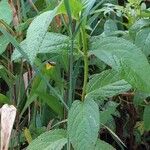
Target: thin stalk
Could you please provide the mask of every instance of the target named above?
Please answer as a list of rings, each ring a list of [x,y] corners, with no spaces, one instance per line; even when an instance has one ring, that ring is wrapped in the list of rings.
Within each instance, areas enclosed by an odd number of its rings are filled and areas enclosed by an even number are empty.
[[[25,6],[24,2],[25,4],[24,0],[21,0],[21,4],[22,14],[22,18],[23,16],[24,20],[27,20],[26,9],[25,10]]]
[[[18,11],[17,9],[18,19],[18,25],[20,23],[22,18],[21,13],[21,7],[20,0],[17,0],[17,7]]]
[[[73,82],[73,89],[76,89],[75,88],[76,84],[78,75],[79,75],[80,64],[81,62],[81,58],[80,58],[75,65],[73,75],[73,79],[74,77]],[[75,94],[78,94],[81,98],[81,94],[80,94],[76,92],[75,91],[75,90],[73,90],[73,100],[75,98]]]
[[[84,79],[83,86],[82,97],[82,101],[84,101],[86,93],[86,89],[88,78],[88,58],[87,43],[87,39],[85,30],[82,26],[81,30],[81,34],[83,47],[83,51],[84,55],[83,54],[84,64]]]
[[[16,97],[16,88],[14,84],[10,86],[12,87],[9,89],[11,89],[10,96],[10,100],[11,98],[13,102],[13,106],[14,104],[16,107],[17,102]],[[13,64],[10,60],[8,63],[8,65],[7,70],[13,74]],[[7,52],[7,55],[8,59],[10,59],[12,52],[12,47],[10,44]]]
[[[66,30],[69,35],[69,30],[70,30],[65,19],[64,15],[61,15],[62,23],[63,23]]]
[[[69,138],[68,139],[67,146],[67,150],[71,150],[71,144]]]
[[[70,108],[73,101],[73,44],[74,46],[73,42],[74,43],[72,39],[71,41],[71,48],[69,54],[69,58],[70,56],[69,61],[69,94],[68,98],[69,97],[68,105]]]
[[[69,5],[69,0],[64,0],[64,2],[67,13],[69,20],[69,29],[71,41],[71,47],[69,51],[69,85],[68,100],[68,105],[70,108],[73,101],[73,53],[74,43],[73,32],[73,28],[72,28],[73,26],[71,14],[70,3]]]
[[[102,20],[103,19],[100,19],[95,26],[91,32],[90,35],[91,37],[92,35]]]
[[[32,1],[33,0],[29,0],[30,5],[31,5],[38,15],[39,12],[37,8]]]
[[[73,53],[74,45],[73,30],[73,23],[71,14],[71,10],[69,2],[69,0],[64,0],[64,2],[67,13],[69,20],[69,29],[71,41],[71,47],[69,51],[69,85],[68,100],[68,104],[69,108],[70,108],[73,101]],[[70,150],[71,148],[69,140],[69,139],[68,137],[67,150]]]

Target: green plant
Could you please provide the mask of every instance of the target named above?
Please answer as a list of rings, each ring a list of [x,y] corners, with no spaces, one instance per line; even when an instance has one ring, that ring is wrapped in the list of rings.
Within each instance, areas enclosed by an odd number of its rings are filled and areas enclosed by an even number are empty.
[[[22,0],[22,5],[24,23],[16,27],[16,33],[14,36],[12,30],[9,26],[10,21],[6,21],[11,17],[6,18],[2,16],[0,31],[4,34],[1,37],[3,42],[1,46],[1,54],[5,59],[5,51],[6,47],[10,42],[15,48],[10,60],[15,61],[14,65],[19,64],[20,70],[15,72],[15,76],[11,74],[12,70],[5,69],[3,65],[0,69],[0,76],[3,72],[8,75],[1,78],[6,81],[10,87],[14,84],[18,89],[18,93],[16,96],[15,88],[11,88],[9,92],[11,96],[9,98],[2,94],[0,96],[1,103],[7,103],[15,95],[14,105],[17,107],[19,115],[15,128],[22,128],[28,124],[30,131],[25,136],[27,142],[35,138],[26,149],[30,150],[45,149],[60,150],[64,148],[68,150],[72,149],[79,150],[85,149],[89,150],[108,149],[115,149],[115,144],[110,144],[99,138],[99,131],[107,129],[121,149],[126,146],[115,132],[115,126],[110,126],[110,123],[115,124],[115,117],[119,116],[118,106],[122,104],[124,95],[129,95],[135,94],[134,99],[135,106],[143,111],[140,117],[144,125],[143,130],[149,131],[150,127],[149,111],[149,100],[144,100],[149,96],[150,90],[150,66],[147,58],[150,54],[149,39],[150,27],[149,15],[149,10],[141,10],[140,1],[131,1],[123,7],[112,4],[106,4],[101,9],[102,2],[94,0],[64,0],[60,2],[54,1],[53,6],[49,5],[44,9],[39,12],[35,4],[40,2],[32,3],[32,6],[35,11],[34,13],[23,9],[24,1]],[[46,132],[45,127],[53,117],[55,125],[50,127],[56,129]],[[104,23],[104,29],[100,34],[99,30],[95,33],[99,26],[101,19]],[[24,73],[28,74],[29,80],[24,79],[27,85],[26,88],[21,80]],[[91,66],[92,61],[97,72],[90,73]],[[39,14],[34,18],[27,19],[27,14],[32,16],[35,12]],[[125,16],[129,23],[121,22],[120,28],[120,19]],[[139,126],[141,127],[142,123],[136,126],[134,122],[134,127],[135,131],[139,131]],[[22,138],[22,133],[19,133],[20,143],[26,140]],[[24,38],[24,31],[27,28],[26,38]],[[49,62],[49,68],[44,67]],[[57,125],[64,129],[57,129]],[[141,97],[137,94],[143,93]],[[124,24],[127,29],[127,32],[124,28]],[[130,14],[134,11],[135,15]],[[38,138],[34,137],[41,134]],[[121,18],[115,18],[116,15]],[[21,41],[20,45],[17,40]],[[28,119],[27,123],[24,118]],[[145,19],[145,14],[148,18]],[[56,30],[55,26],[59,27]]]

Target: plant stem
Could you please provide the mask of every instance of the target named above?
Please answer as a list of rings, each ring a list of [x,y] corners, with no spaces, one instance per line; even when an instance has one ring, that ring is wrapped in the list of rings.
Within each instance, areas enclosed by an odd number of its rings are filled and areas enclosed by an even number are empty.
[[[68,105],[70,108],[73,100],[73,49],[74,43],[73,45],[74,42],[72,38],[71,41],[71,47],[69,53],[69,98]]]
[[[69,51],[69,85],[68,100],[68,105],[70,109],[73,99],[73,49],[74,45],[73,30],[73,22],[71,12],[72,14],[71,10],[69,0],[64,0],[64,2],[67,13],[69,20],[69,25],[68,23],[69,27],[69,32],[70,36],[69,34],[71,41],[71,47]]]
[[[83,102],[85,97],[86,91],[86,89],[88,77],[88,59],[87,44],[87,39],[85,30],[82,26],[81,33],[83,46],[83,50],[84,56],[83,54],[84,64],[84,78],[83,87],[82,96],[82,100]]]
[[[33,0],[29,0],[30,5],[31,5],[38,15],[39,12],[37,8],[32,1]]]
[[[69,138],[68,139],[67,146],[67,150],[71,150],[71,144]]]

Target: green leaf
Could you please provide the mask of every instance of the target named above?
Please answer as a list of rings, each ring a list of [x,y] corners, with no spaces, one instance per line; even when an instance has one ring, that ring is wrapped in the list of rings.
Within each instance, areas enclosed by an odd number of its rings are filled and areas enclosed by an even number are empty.
[[[34,18],[29,18],[29,19],[22,23],[21,23],[15,28],[17,32],[22,32],[26,31],[33,19]]]
[[[25,57],[19,52],[17,48],[16,47],[11,57],[12,60],[16,60],[20,58],[21,58]],[[20,46],[25,53],[26,53],[27,47],[26,40],[25,40],[21,42],[20,45]]]
[[[115,70],[111,69],[107,69],[109,70],[106,70],[100,73],[101,74],[96,74],[92,76],[92,77],[89,81],[87,87],[87,93],[91,92],[97,89],[99,89],[99,88],[109,84],[109,83],[113,83],[117,81],[121,80],[121,78],[119,74],[119,72],[118,74]]]
[[[133,24],[130,28],[129,30],[130,36],[134,39],[137,32],[141,29],[145,27],[148,27],[150,24],[150,20],[148,19],[142,19],[144,18],[140,19]]]
[[[93,6],[95,4],[96,0],[79,0],[81,1],[74,0],[70,0],[69,3],[72,17],[77,20],[79,20],[79,16],[82,10],[83,12],[83,16],[87,16],[89,13],[89,12]],[[59,6],[57,13],[58,14],[67,14],[67,13],[64,2]],[[75,6],[77,7],[74,7]]]
[[[106,36],[110,36],[111,35],[116,31],[118,30],[117,26],[114,20],[110,19],[109,19],[105,22],[104,27],[104,33]]]
[[[31,143],[27,148],[27,150],[40,150],[38,149],[45,150],[61,150],[63,147],[67,142],[67,136],[66,131],[61,129],[56,129],[58,130],[54,130],[52,131],[46,132],[42,134],[37,138],[31,142]]]
[[[59,98],[59,100],[63,103],[67,110],[68,108],[68,107],[64,101],[62,97],[55,89],[55,87],[54,89],[51,85],[42,74],[39,69],[35,67],[32,63],[33,62],[29,63],[32,65],[32,68],[34,68],[34,70],[36,73],[37,74],[41,77],[44,82],[45,82],[49,89],[51,89],[51,90],[54,94],[55,95]],[[15,39],[16,38],[11,37],[13,36],[7,32],[7,31],[0,27],[0,30],[10,41],[19,51],[24,57],[28,62],[31,62],[30,61],[27,55],[22,49],[18,43]]]
[[[5,51],[9,42],[8,41],[4,35],[3,35],[1,36],[0,37],[0,55]]]
[[[141,50],[132,43],[124,39],[115,37],[109,37],[103,38],[100,36],[95,37],[91,38],[91,43],[90,50],[92,50],[90,53],[95,55],[97,57],[120,73],[122,78],[132,85],[132,86],[140,91],[149,93],[150,91],[150,75],[149,77],[150,71],[150,66],[147,60],[145,55],[143,54]]]
[[[87,99],[83,102],[77,100],[73,103],[71,108],[69,112],[68,119],[68,133],[70,140],[73,145],[74,149],[79,150],[90,150],[94,149],[94,145],[96,144],[97,136],[98,138],[99,124],[100,120],[99,119],[99,112],[98,105],[92,100]]]
[[[143,93],[136,91],[134,95],[133,102],[135,106],[137,106],[141,104],[142,104],[142,103],[146,98],[150,96],[150,94]]]
[[[141,0],[128,0],[128,2],[132,5],[141,5],[139,4],[143,1]]]
[[[131,87],[125,80],[121,80],[116,82],[115,82],[111,84],[109,84],[105,86],[91,92],[87,94],[87,97],[94,98],[96,101],[97,97],[99,101],[100,100],[112,97],[119,94],[123,93],[131,89]]]
[[[1,0],[0,5],[0,19],[4,20],[7,24],[10,24],[13,18],[13,14],[10,6],[8,2],[8,0]]]
[[[39,50],[39,53],[58,53],[63,50],[68,50],[70,48],[69,39],[70,41],[69,37],[58,33],[54,33],[48,32],[45,37],[45,39],[44,39],[42,44]]]
[[[98,98],[99,100],[109,98],[116,95],[123,93],[131,89],[131,86],[126,81],[121,79],[120,75],[114,70],[106,70],[99,74],[94,75],[92,79],[91,78],[87,86],[87,97],[91,97],[95,99],[97,99]]]
[[[144,119],[144,128],[146,131],[150,131],[150,105],[147,105],[144,110],[143,121]]]
[[[95,147],[95,150],[115,150],[115,148],[111,146],[111,145],[104,141],[98,139]]]
[[[46,35],[46,33],[48,29],[49,25],[53,19],[56,14],[56,10],[52,10],[54,11],[48,11],[43,13],[34,19],[29,27],[27,31],[27,36],[26,40],[27,48],[28,51],[26,52],[28,56],[30,61],[33,62],[34,62],[36,56],[38,51],[39,51],[39,49]]]
[[[106,124],[107,122],[108,121],[112,119],[112,114],[114,114],[116,110],[116,108],[118,105],[118,104],[112,101],[109,101],[105,107],[104,107],[102,111],[100,111],[100,119],[102,124]]]
[[[38,97],[37,94],[33,93],[35,94],[29,95],[29,98],[28,96],[27,100],[21,111],[20,116],[24,115],[23,114],[32,102],[36,101]]]
[[[150,28],[145,28],[143,29],[138,32],[137,32],[135,40],[135,44],[142,49],[142,50],[146,56],[149,56],[150,54]]]
[[[26,44],[27,48],[26,51],[25,51],[28,56],[28,57],[32,64],[33,63],[39,50],[42,43],[46,35],[49,25],[55,16],[57,11],[57,8],[53,9],[55,10],[45,12],[35,18],[30,25],[27,31]]]
[[[36,55],[40,53],[59,53],[64,50],[68,50],[70,47],[69,41],[69,37],[58,33],[47,32],[40,46],[38,51],[36,51]],[[12,60],[14,60],[18,59],[22,57],[18,50],[16,48],[12,56]],[[24,51],[24,52],[28,52],[27,47],[27,41],[26,39],[20,43],[20,45]]]
[[[3,104],[8,103],[9,105],[10,101],[9,98],[4,95],[0,93],[0,104]]]
[[[57,98],[55,96],[47,94],[45,91],[45,93],[38,91],[36,92],[39,97],[46,103],[47,103],[50,108],[61,117],[63,117],[63,108],[61,104]]]
[[[84,11],[84,15],[87,15],[93,6],[95,4],[96,0],[81,0],[81,2],[83,6]]]
[[[79,19],[79,13],[80,13],[82,9],[82,5],[80,1],[74,0],[69,0],[70,8],[72,17],[77,20]],[[67,12],[65,7],[64,0],[63,2],[59,7],[57,13],[60,14],[66,14],[67,16]],[[77,7],[74,7],[75,6]]]
[[[40,90],[45,93],[46,87],[46,85],[44,81],[38,76],[36,76],[32,82],[32,87],[30,93],[27,98],[27,100],[24,106],[23,107],[22,111],[21,112],[21,116],[29,106],[30,104],[36,100],[37,100],[38,96],[38,95],[37,91],[41,91]]]
[[[12,86],[13,83],[14,85],[15,78],[13,74],[6,68],[4,66],[0,65],[0,78],[1,78],[8,84],[6,85]]]

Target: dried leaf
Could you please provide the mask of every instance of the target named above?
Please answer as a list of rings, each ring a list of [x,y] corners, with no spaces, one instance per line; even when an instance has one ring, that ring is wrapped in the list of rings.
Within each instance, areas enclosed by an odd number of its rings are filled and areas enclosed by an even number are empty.
[[[6,104],[2,106],[1,111],[1,150],[8,150],[9,143],[10,137],[14,122],[16,114],[16,108],[12,105],[10,106]]]

